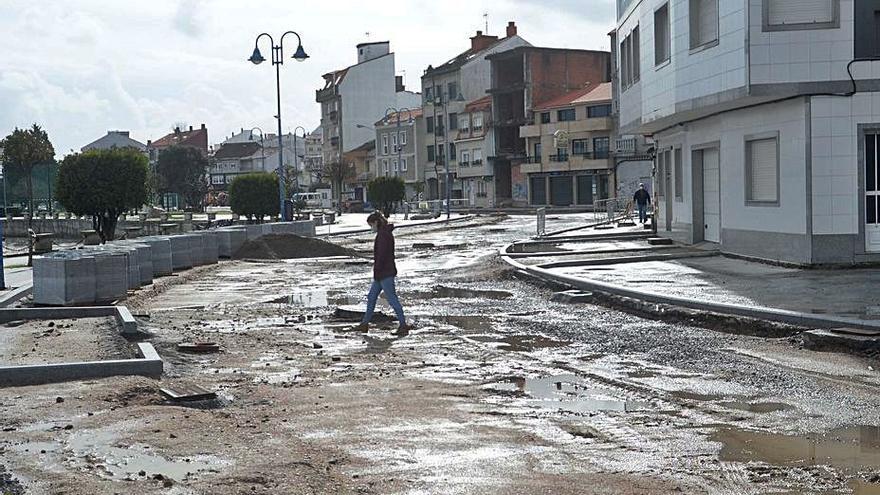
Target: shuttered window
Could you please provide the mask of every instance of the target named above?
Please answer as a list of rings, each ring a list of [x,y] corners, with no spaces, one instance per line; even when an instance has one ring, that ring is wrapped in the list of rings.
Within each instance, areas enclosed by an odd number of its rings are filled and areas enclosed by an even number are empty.
[[[682,153],[681,148],[676,148],[674,151],[674,178],[675,198],[678,202],[683,200],[684,182],[682,163]]]
[[[767,23],[772,26],[798,24],[815,24],[830,23],[834,21],[834,7],[833,0],[765,0],[767,3]]]
[[[747,201],[761,203],[778,203],[778,171],[778,138],[751,140],[746,142],[747,164]]]
[[[690,27],[690,48],[696,48],[718,40],[719,17],[718,0],[689,0],[689,4],[690,8],[689,13],[690,17],[689,21]]]
[[[654,34],[655,56],[655,65],[659,65],[669,60],[671,55],[671,45],[669,19],[669,7],[667,3],[654,13]]]

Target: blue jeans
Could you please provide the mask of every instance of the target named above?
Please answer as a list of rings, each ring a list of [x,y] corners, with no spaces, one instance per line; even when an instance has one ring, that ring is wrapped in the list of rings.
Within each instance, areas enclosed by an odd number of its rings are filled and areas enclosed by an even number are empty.
[[[369,323],[373,315],[380,292],[384,291],[388,302],[395,312],[400,325],[405,325],[406,322],[403,310],[395,291],[395,277],[392,276],[378,281],[374,279],[371,286],[368,294],[367,307],[362,323]]]
[[[647,214],[646,212],[647,208],[647,204],[638,204],[639,221],[643,223],[647,220]]]

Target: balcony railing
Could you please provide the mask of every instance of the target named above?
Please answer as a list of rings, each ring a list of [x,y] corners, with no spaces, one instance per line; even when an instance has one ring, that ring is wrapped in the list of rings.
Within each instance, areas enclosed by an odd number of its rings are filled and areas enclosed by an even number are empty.
[[[536,163],[540,163],[541,161],[541,156],[529,156],[525,158],[524,163],[529,163],[531,164]]]
[[[610,152],[607,150],[594,151],[596,150],[592,151],[573,153],[571,154],[588,160],[593,160],[606,159],[610,158]]]
[[[567,162],[569,159],[569,154],[556,154],[554,155],[550,155],[549,160],[550,158],[550,162]]]
[[[461,161],[460,160],[459,165],[464,167],[469,166],[469,164],[472,162],[466,161]]]
[[[471,161],[471,165],[474,166],[478,166],[482,165],[483,161],[482,159],[475,159]]]
[[[616,153],[621,154],[635,154],[637,147],[637,143],[635,138],[617,138],[615,145]]]

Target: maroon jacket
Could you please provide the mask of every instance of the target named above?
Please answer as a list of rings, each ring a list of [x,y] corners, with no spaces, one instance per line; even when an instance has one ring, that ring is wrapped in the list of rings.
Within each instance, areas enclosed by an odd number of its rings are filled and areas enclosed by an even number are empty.
[[[374,243],[374,265],[373,272],[375,280],[380,280],[397,275],[395,260],[395,242],[392,232],[395,227],[391,224],[387,224],[379,228]]]

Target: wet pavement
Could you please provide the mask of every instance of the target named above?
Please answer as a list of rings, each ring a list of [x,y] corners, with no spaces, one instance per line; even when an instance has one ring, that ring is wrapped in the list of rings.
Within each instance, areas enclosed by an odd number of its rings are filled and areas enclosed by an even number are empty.
[[[406,338],[392,338],[389,326],[375,325],[367,335],[346,332],[351,324],[332,318],[336,305],[363,305],[371,266],[340,259],[223,263],[190,279],[171,281],[150,297],[131,301],[168,365],[165,381],[192,380],[220,393],[226,404],[216,409],[198,410],[168,405],[156,396],[154,381],[134,379],[0,390],[0,414],[13,429],[0,436],[0,459],[31,493],[53,493],[48,486],[87,487],[85,493],[281,493],[518,494],[547,493],[877,493],[880,484],[880,381],[876,360],[801,350],[796,339],[765,339],[679,323],[651,320],[602,306],[550,301],[556,290],[518,275],[496,257],[500,246],[534,233],[534,217],[482,218],[453,229],[416,228],[398,233],[398,294],[417,328]],[[196,357],[175,352],[174,344],[182,340],[216,341],[224,352]],[[371,236],[351,235],[336,240],[348,247],[369,248]],[[77,397],[48,409],[44,403],[61,394]],[[580,219],[561,217],[554,228],[576,225]],[[173,480],[173,492],[153,475]],[[426,248],[426,244],[459,246],[446,249]]]

